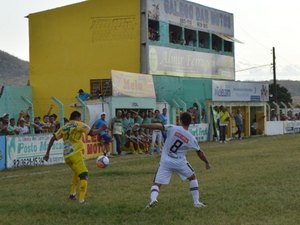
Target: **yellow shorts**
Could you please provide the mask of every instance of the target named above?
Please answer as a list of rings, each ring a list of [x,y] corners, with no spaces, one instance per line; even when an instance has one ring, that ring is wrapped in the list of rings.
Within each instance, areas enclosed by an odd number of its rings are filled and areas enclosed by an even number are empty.
[[[72,169],[75,174],[79,176],[80,174],[84,173],[88,173],[88,170],[85,164],[83,158],[82,153],[81,151],[77,151],[72,154],[71,154],[66,157],[65,158],[65,163]]]

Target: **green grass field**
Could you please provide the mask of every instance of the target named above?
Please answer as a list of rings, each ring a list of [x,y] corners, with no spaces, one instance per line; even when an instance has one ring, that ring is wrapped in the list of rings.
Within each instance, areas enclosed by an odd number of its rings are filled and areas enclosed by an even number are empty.
[[[204,163],[198,159],[195,153],[189,153],[188,158],[196,172],[199,181],[202,201],[206,203],[209,207],[198,209],[194,209],[187,182],[182,182],[175,174],[172,178],[170,185],[161,187],[158,205],[149,211],[143,212],[144,208],[148,202],[151,183],[159,161],[159,156],[139,155],[129,155],[111,158],[111,165],[105,169],[96,168],[94,160],[88,160],[87,164],[90,171],[87,199],[90,204],[83,206],[78,203],[67,200],[71,178],[71,173],[68,167],[63,164],[51,166],[24,168],[4,171],[0,172],[0,225],[20,224],[33,225],[37,224],[46,225],[69,225],[86,225],[99,224],[115,225],[119,224],[138,225],[146,224],[157,225],[165,225],[169,224],[180,225],[196,224],[219,225],[291,225],[300,224],[300,134],[280,136],[251,138],[240,141],[232,141],[226,144],[212,143],[202,143],[201,145],[212,165],[212,170],[205,170]]]

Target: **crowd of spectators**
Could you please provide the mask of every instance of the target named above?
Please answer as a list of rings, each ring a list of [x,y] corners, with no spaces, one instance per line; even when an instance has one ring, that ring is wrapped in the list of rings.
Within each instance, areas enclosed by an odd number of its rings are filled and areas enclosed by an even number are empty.
[[[200,111],[198,104],[197,103],[193,103],[193,105],[187,109],[187,113],[188,111],[192,116],[192,124],[206,123],[207,122],[207,118],[205,117],[207,117],[205,109],[203,107]]]
[[[0,135],[21,135],[28,134],[32,133],[33,130],[35,134],[44,133],[52,133],[56,132],[59,128],[60,124],[57,120],[57,115],[53,113],[54,114],[51,114],[52,108],[53,110],[53,105],[51,105],[49,110],[47,114],[45,114],[42,119],[40,116],[35,117],[33,122],[30,122],[30,117],[29,112],[32,108],[29,108],[25,111],[21,111],[18,116],[18,118],[10,117],[9,113],[4,113],[0,118]]]
[[[148,30],[148,35],[150,40],[155,41],[159,41],[160,37],[160,36],[157,30],[152,27],[149,27]]]
[[[289,121],[300,120],[300,112],[293,112],[293,110],[289,109],[288,111],[287,109],[287,113],[284,113],[281,109],[278,116],[278,114],[275,109],[271,109],[270,114],[270,121]]]
[[[135,154],[140,154],[145,153],[152,154],[155,152],[160,153],[164,140],[164,133],[160,131],[156,130],[151,131],[147,129],[138,129],[134,130],[133,125],[137,123],[139,124],[143,124],[160,123],[164,125],[168,124],[167,110],[168,109],[164,108],[162,114],[158,109],[154,110],[141,110],[122,109],[118,109],[116,113],[116,117],[112,118],[109,124],[109,127],[116,140],[117,148],[116,150],[119,155],[124,151]]]

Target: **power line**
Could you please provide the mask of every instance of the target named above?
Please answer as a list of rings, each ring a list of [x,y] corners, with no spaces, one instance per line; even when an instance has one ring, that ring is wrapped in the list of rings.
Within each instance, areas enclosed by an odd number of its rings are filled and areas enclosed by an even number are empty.
[[[236,72],[240,72],[249,70],[263,67],[269,66],[273,66],[272,62],[271,64],[268,64],[256,66],[244,69],[235,71]]]

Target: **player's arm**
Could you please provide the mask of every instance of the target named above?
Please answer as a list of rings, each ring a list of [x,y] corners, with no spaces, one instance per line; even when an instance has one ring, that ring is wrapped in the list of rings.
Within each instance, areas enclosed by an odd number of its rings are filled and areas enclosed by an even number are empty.
[[[93,128],[91,129],[90,130],[88,134],[88,135],[93,136],[94,136],[101,133],[101,131],[108,129],[107,128],[107,126],[106,125],[102,125],[100,128],[96,129]]]
[[[140,124],[136,123],[135,125],[134,123],[134,128],[144,128],[154,130],[159,130],[163,131],[163,125],[161,123],[145,124]]]
[[[198,152],[197,150],[197,154],[200,159],[204,162],[205,162],[206,166],[206,169],[210,169],[210,165],[204,153],[205,152],[203,152],[199,150]]]
[[[55,136],[56,135],[53,135],[48,144],[47,150],[46,153],[43,158],[45,161],[48,161],[50,152],[51,151],[51,147],[53,146],[54,141],[56,141],[57,140]]]

